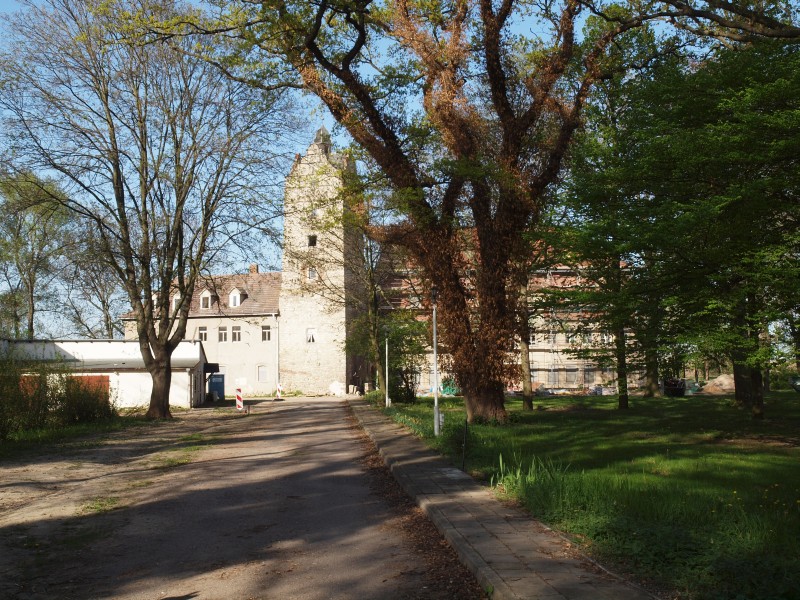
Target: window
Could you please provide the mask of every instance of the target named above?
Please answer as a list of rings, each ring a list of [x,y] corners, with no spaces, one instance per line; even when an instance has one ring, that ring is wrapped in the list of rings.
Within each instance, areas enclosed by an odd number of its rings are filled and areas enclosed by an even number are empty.
[[[316,268],[312,267],[309,267],[307,271],[307,279],[310,280],[315,280],[319,277],[318,276]]]
[[[218,341],[221,342],[228,342],[227,327],[225,326],[221,326],[218,330]]]
[[[308,238],[308,247],[315,247],[317,244],[317,236],[315,235],[309,235]]]
[[[234,290],[229,297],[229,307],[238,307],[240,304],[240,294],[238,290]]]
[[[316,328],[308,328],[306,334],[306,339],[307,343],[315,343],[316,341],[317,332]]]
[[[266,325],[261,327],[262,341],[270,341],[271,339],[271,326]]]
[[[180,304],[181,297],[177,294],[172,300],[172,308],[173,312],[177,312]]]
[[[202,326],[198,328],[198,339],[203,342],[207,341],[208,336],[207,327],[203,326]]]
[[[232,326],[231,336],[232,342],[241,342],[241,326]]]
[[[548,372],[548,385],[558,385],[559,381],[559,373],[555,367],[551,367]]]
[[[200,308],[206,310],[211,308],[211,295],[209,291],[204,291],[200,298]]]
[[[571,367],[567,367],[565,374],[566,375],[565,382],[567,384],[573,384],[571,385],[577,384],[578,380],[578,371],[577,367],[569,366]]]

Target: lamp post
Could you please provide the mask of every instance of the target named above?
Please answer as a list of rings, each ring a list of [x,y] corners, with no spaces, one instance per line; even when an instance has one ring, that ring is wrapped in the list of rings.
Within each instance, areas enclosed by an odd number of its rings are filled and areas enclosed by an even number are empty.
[[[434,284],[431,288],[432,316],[433,320],[433,351],[434,373],[433,390],[434,388],[434,434],[438,437],[441,432],[440,414],[438,400],[438,368],[437,345],[437,313],[438,287]]]
[[[389,353],[389,343],[388,332],[385,342],[385,384],[384,382],[385,390],[385,407],[388,408],[391,406],[391,401],[389,395]]]
[[[275,359],[275,370],[276,390],[275,392],[276,400],[282,400],[282,393],[280,379],[280,336],[279,319],[278,315],[274,315],[275,323],[275,338],[276,342]]]

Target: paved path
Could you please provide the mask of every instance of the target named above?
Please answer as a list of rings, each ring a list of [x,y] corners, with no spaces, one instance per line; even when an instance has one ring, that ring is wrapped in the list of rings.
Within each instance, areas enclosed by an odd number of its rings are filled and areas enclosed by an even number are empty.
[[[396,478],[409,495],[414,497],[473,573],[484,588],[492,591],[492,600],[652,600],[653,596],[596,568],[587,561],[573,558],[565,550],[565,542],[520,510],[509,507],[496,500],[490,491],[425,447],[421,441],[362,400],[349,400],[354,412]]]
[[[370,490],[370,479],[361,463],[364,452],[358,432],[347,418],[347,405],[338,399],[293,399],[254,406],[251,416],[238,416],[232,411],[201,410],[182,415],[173,423],[117,432],[94,445],[77,445],[56,453],[8,461],[0,467],[0,597],[23,600],[51,598],[178,599],[386,599],[419,598],[440,600],[451,596],[448,586],[437,590],[427,571],[428,548],[420,554],[383,498]]]

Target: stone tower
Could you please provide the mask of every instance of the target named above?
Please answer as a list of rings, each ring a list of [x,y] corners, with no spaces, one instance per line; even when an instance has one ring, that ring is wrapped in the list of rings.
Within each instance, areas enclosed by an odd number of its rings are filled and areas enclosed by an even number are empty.
[[[282,387],[286,392],[299,391],[305,394],[345,393],[354,378],[355,361],[346,354],[344,344],[353,316],[353,309],[349,297],[353,292],[353,283],[351,253],[355,251],[354,238],[346,225],[348,209],[342,193],[345,173],[352,168],[346,157],[331,153],[330,135],[323,126],[303,156],[298,155],[286,180],[284,202],[284,240],[280,302],[280,374]]]

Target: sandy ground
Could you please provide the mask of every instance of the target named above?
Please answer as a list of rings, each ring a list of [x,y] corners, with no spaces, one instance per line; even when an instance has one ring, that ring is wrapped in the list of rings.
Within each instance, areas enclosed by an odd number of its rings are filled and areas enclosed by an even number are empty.
[[[483,597],[481,590],[438,533],[395,484],[339,399],[293,399],[254,404],[248,416],[231,409],[201,409],[177,414],[173,421],[72,441],[0,463],[0,598],[19,599],[46,598],[181,598],[409,598],[432,599]]]

